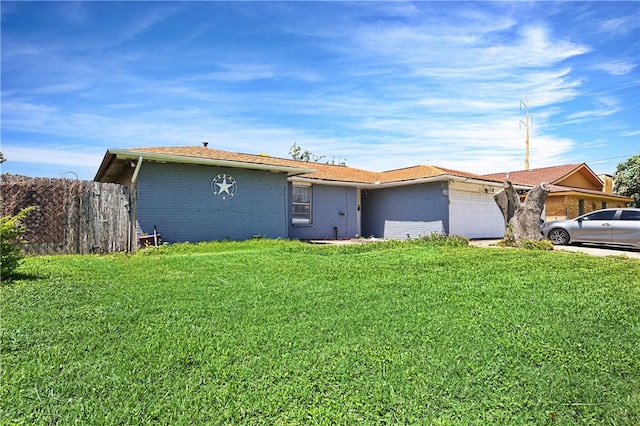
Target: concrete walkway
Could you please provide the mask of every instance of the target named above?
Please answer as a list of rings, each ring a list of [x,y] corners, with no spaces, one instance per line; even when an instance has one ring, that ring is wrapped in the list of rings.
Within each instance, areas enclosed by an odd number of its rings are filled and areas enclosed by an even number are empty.
[[[605,257],[608,256],[618,256],[631,258],[640,260],[640,250],[628,248],[608,247],[586,244],[581,245],[574,245],[554,246],[554,251],[566,251],[582,253],[589,255]],[[470,245],[481,247],[493,247],[500,248],[496,245],[499,240],[474,240],[470,241]]]

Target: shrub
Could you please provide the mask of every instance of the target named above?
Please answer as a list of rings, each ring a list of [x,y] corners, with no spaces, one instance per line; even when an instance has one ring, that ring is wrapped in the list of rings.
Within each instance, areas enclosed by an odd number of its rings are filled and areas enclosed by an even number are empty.
[[[469,245],[469,239],[465,237],[457,235],[446,235],[438,232],[434,232],[429,235],[421,237],[416,240],[419,244],[439,246],[461,247]]]
[[[553,250],[553,245],[550,240],[546,239],[540,240],[525,240],[518,243],[514,240],[505,238],[501,240],[496,243],[497,246],[506,247],[511,247],[528,249],[533,250]]]
[[[21,245],[23,241],[22,237],[26,229],[22,221],[35,207],[32,206],[24,209],[12,216],[2,216],[0,219],[0,241],[1,245],[0,250],[1,254],[0,267],[0,275],[3,280],[11,277],[14,271],[18,266],[23,257]]]
[[[541,240],[528,240],[522,241],[520,246],[525,249],[538,250],[553,250],[553,245],[551,241],[547,239]]]

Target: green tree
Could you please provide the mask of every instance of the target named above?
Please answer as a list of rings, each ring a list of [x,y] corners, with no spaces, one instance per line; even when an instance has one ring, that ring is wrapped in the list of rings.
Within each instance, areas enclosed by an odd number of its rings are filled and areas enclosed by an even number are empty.
[[[4,163],[6,160],[2,152],[0,150],[0,164]]]
[[[319,156],[307,150],[303,151],[301,147],[294,143],[291,147],[289,151],[289,155],[292,159],[300,161],[319,163],[324,159],[324,156]]]
[[[308,162],[329,164],[334,165],[346,166],[346,161],[340,161],[336,162],[335,156],[331,162],[322,160],[326,157],[323,155],[319,156],[307,150],[302,150],[302,148],[295,143],[291,147],[289,151],[289,157],[295,160]]]
[[[624,162],[618,164],[613,179],[616,190],[618,194],[628,196],[634,198],[634,206],[640,206],[640,153],[632,156]]]

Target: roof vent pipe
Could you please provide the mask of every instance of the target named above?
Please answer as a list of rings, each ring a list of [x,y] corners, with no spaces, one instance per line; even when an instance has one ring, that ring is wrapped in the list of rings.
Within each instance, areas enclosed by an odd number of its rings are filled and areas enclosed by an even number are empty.
[[[202,144],[205,148],[208,147],[208,142],[204,141],[203,140]]]

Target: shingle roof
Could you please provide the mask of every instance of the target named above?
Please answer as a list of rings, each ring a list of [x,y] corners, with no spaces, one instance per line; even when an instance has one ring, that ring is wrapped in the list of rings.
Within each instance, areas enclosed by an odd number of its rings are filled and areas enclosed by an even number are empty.
[[[248,164],[313,169],[312,173],[299,174],[298,177],[303,178],[331,181],[368,184],[398,182],[442,176],[455,176],[486,181],[502,182],[502,179],[497,179],[456,170],[426,165],[417,166],[382,172],[376,172],[345,166],[306,162],[263,155],[257,155],[229,152],[206,147],[192,146],[185,147],[157,147],[135,148],[124,150],[132,153],[142,153],[159,154],[174,157],[186,157],[199,159],[222,160]]]
[[[150,147],[126,149],[126,151],[130,151],[138,153],[146,153],[159,154],[177,157],[187,157],[201,159],[221,160],[255,164],[279,166],[290,167],[301,167],[301,162],[287,159],[272,157],[264,155],[256,155],[230,152],[199,146],[184,146],[182,147]]]
[[[579,164],[571,164],[534,169],[488,174],[483,176],[488,178],[499,179],[503,180],[508,179],[513,183],[531,185],[535,185],[543,182],[547,182],[552,184],[562,179],[571,174],[585,164],[583,162]]]
[[[405,181],[424,178],[448,175],[483,180],[500,182],[500,180],[489,178],[483,176],[461,171],[429,165],[421,165],[411,167],[387,171],[379,173],[379,182],[392,182]]]
[[[551,186],[551,194],[574,192],[625,201],[631,201],[631,198],[598,190],[573,187],[563,184],[565,180],[576,173],[583,172],[583,175],[594,182],[601,182],[599,177],[584,163],[577,163],[543,168],[508,172],[508,179],[513,183],[533,186],[543,182],[548,182]],[[486,177],[495,178],[506,179],[506,172],[485,175]]]
[[[315,169],[316,172],[299,175],[299,177],[332,181],[337,181],[357,183],[371,183],[377,180],[378,173],[361,169],[344,166],[317,163],[299,162],[309,167]]]

